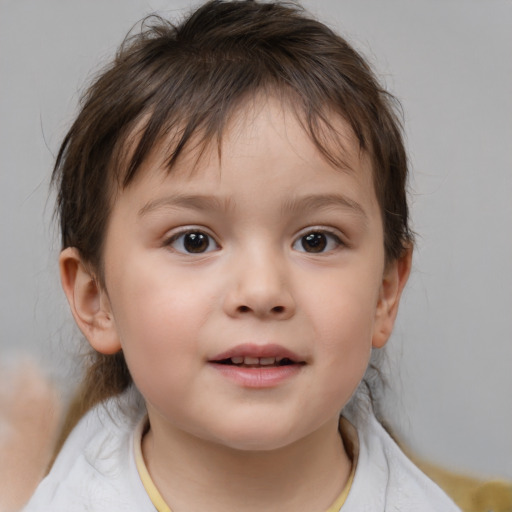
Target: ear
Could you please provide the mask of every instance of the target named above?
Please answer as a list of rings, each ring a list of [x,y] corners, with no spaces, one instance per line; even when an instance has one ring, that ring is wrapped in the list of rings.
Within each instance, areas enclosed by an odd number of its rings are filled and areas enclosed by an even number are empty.
[[[406,249],[401,257],[387,265],[384,272],[377,306],[372,345],[375,348],[381,348],[385,345],[389,338],[393,329],[398,310],[400,299],[404,288],[406,284],[411,270],[412,260],[412,245]]]
[[[94,274],[81,258],[79,251],[75,248],[66,248],[61,252],[59,260],[60,273],[62,286],[67,298],[73,316],[79,328],[94,349],[103,354],[113,354],[122,349],[118,336],[107,293],[100,285]]]

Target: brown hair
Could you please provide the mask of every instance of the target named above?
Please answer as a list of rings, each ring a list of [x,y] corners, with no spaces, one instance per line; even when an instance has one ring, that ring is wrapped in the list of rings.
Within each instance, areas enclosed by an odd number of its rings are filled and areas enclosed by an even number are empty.
[[[112,63],[95,81],[83,97],[80,113],[62,143],[54,168],[53,182],[58,188],[58,206],[63,247],[76,247],[96,273],[99,284],[103,284],[102,246],[114,191],[130,184],[150,151],[165,137],[172,138],[168,146],[168,165],[169,171],[184,149],[197,142],[202,149],[210,142],[220,142],[225,124],[241,103],[257,94],[276,94],[290,103],[312,141],[329,161],[339,165],[342,152],[332,144],[337,132],[330,122],[337,114],[350,124],[362,149],[372,158],[375,189],[383,217],[387,261],[398,258],[412,238],[408,225],[408,210],[406,196],[407,162],[399,121],[395,113],[395,100],[381,87],[364,59],[343,39],[323,24],[307,16],[299,6],[290,3],[247,1],[210,1],[177,25],[156,16],[144,19],[141,32],[125,39]],[[93,353],[78,407],[84,410],[106,397],[118,394],[132,382],[122,354],[109,356]],[[129,154],[125,149],[136,139],[135,147]]]

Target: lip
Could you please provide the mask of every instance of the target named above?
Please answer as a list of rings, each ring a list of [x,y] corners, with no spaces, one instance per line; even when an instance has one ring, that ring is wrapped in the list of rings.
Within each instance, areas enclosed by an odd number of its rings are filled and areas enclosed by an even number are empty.
[[[295,363],[300,364],[305,363],[304,359],[296,353],[277,344],[265,344],[261,345],[255,344],[240,344],[226,351],[216,355],[208,361],[214,363],[235,357],[271,358],[271,357],[283,359],[285,358],[289,359]]]
[[[300,373],[307,362],[294,352],[279,345],[273,344],[258,345],[254,344],[243,344],[232,348],[215,356],[208,361],[209,365],[223,377],[239,386],[246,388],[258,389],[262,389],[275,387],[285,382]],[[226,364],[222,362],[226,360],[237,357],[267,358],[286,359],[290,360],[290,364],[279,366],[241,366]]]

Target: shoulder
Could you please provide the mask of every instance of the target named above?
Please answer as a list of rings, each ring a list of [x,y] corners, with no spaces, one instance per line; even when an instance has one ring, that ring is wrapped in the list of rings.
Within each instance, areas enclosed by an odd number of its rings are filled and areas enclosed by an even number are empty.
[[[361,512],[389,512],[459,512],[458,508],[444,493],[441,489],[417,468],[404,454],[372,414],[368,412],[349,416],[349,420],[356,428],[359,440],[359,452],[356,470],[352,487],[342,512],[356,511]]]
[[[144,490],[136,469],[133,454],[133,433],[144,412],[133,407],[134,397],[127,394],[119,400],[111,400],[94,408],[86,414],[72,432],[58,456],[50,472],[38,487],[33,497],[25,508],[23,512],[41,512],[49,510],[56,512],[80,512],[85,511],[100,512],[118,509],[154,510]]]

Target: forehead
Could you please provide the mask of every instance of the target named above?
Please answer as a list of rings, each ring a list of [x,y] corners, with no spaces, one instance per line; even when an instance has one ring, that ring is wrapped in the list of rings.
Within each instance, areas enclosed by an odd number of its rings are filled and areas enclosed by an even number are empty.
[[[213,130],[198,129],[195,133],[188,135],[184,144],[184,133],[189,127],[183,126],[165,133],[142,159],[130,178],[139,181],[148,172],[156,170],[164,174],[172,174],[177,179],[190,179],[202,169],[210,168],[216,160],[220,165],[228,157],[247,159],[271,157],[277,142],[288,144],[295,156],[306,161],[322,158],[329,167],[338,172],[362,172],[366,175],[373,175],[371,156],[362,149],[349,123],[340,115],[330,113],[310,119],[300,109],[294,97],[257,94],[246,99],[221,123]],[[128,139],[120,167],[120,173],[127,186],[126,167],[133,165],[140,147],[140,140],[144,135],[145,124],[143,120]]]
[[[357,159],[369,157],[373,161],[373,156],[368,148],[361,146],[361,139],[355,135],[353,130],[338,107],[326,104],[311,111],[294,91],[284,88],[263,88],[231,102],[230,107],[215,115],[210,113],[205,117],[188,116],[181,111],[170,115],[169,119],[161,118],[155,125],[155,112],[150,111],[141,116],[132,127],[127,126],[113,150],[109,174],[121,189],[126,186],[139,175],[144,162],[161,159],[159,167],[175,172],[177,168],[195,170],[206,155],[210,158],[214,152],[220,157],[227,133],[231,139],[236,132],[251,131],[255,120],[263,111],[271,111],[274,116],[284,118],[286,126],[299,125],[309,140],[326,160],[335,168],[350,169]]]
[[[135,179],[121,194],[130,196],[134,206],[143,214],[165,205],[193,206],[198,209],[219,208],[220,204],[240,207],[250,203],[255,210],[279,203],[282,210],[293,210],[299,203],[307,207],[333,205],[339,197],[345,205],[366,216],[379,215],[373,184],[370,158],[360,149],[355,136],[347,123],[341,119],[331,122],[335,129],[324,136],[323,144],[337,144],[339,165],[335,165],[325,157],[311,138],[294,110],[270,97],[246,105],[233,116],[225,127],[218,145],[213,142],[193,141],[170,169],[167,164],[170,141],[163,140],[142,165]],[[215,196],[212,202],[207,196]],[[253,201],[255,193],[258,199]]]

